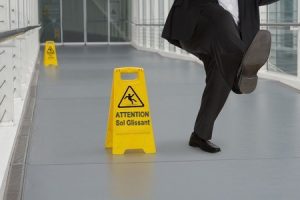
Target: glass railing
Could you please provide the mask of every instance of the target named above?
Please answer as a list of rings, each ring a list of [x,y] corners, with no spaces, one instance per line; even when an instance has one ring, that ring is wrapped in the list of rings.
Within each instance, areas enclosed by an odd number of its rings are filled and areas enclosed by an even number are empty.
[[[267,71],[277,72],[290,75],[297,76],[298,74],[298,30],[299,24],[289,24],[266,24],[269,25],[262,28],[268,29],[272,35],[272,44],[270,56],[267,66]]]
[[[298,28],[300,24],[294,23],[273,23],[275,24],[262,23],[261,29],[266,29],[270,31],[272,35],[272,44],[270,57],[267,66],[267,71],[277,72],[294,76],[297,76],[298,66]],[[161,36],[162,30],[164,25],[161,20],[153,20],[149,21],[144,21],[140,23],[132,23],[133,38],[133,42],[137,45],[146,48],[173,53],[187,55],[185,51],[178,48],[170,44],[165,40]]]
[[[187,52],[170,44],[164,39],[161,36],[164,25],[164,20],[156,19],[152,19],[154,20],[142,20],[144,21],[138,23],[134,22],[132,22],[132,42],[141,47],[158,50],[173,53],[182,54],[187,55]]]

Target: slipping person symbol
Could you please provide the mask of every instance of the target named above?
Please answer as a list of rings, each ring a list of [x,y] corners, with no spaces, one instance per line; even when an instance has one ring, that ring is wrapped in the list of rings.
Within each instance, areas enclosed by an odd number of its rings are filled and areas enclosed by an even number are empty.
[[[47,53],[50,54],[54,54],[54,49],[53,51],[52,47],[49,47]]]
[[[133,96],[136,96],[134,94],[130,95],[132,94],[128,94],[128,95],[123,98],[125,99],[129,99],[127,100],[131,101],[131,102],[133,106],[134,102],[138,102],[134,99],[133,100]]]

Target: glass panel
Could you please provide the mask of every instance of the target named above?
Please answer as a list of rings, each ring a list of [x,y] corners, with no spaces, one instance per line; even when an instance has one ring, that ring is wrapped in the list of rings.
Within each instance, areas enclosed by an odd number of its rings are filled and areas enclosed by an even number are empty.
[[[84,42],[84,27],[83,0],[63,0],[62,3],[63,3],[62,7],[63,11],[63,41],[66,42]]]
[[[131,37],[131,27],[130,23],[131,15],[131,1],[129,0],[110,0],[110,32],[111,36],[110,41],[113,42],[125,42],[130,41]]]
[[[40,37],[41,42],[46,42],[44,41],[51,40],[57,42],[61,42],[61,34],[60,13],[60,1],[58,0],[41,0],[39,6],[40,6],[39,11],[40,9],[40,22],[42,26],[41,33],[41,39]]]
[[[297,58],[298,36],[298,31],[293,31],[290,26],[285,26],[281,27],[270,27],[269,30],[272,34],[272,46],[271,53],[269,61],[268,70],[275,71],[292,75],[297,75]],[[291,0],[287,1],[281,1],[268,7],[268,23],[298,23],[298,14],[297,10],[298,6],[298,0]]]
[[[160,25],[159,28],[159,36],[160,36],[163,30],[164,25],[163,27],[164,22],[165,24],[164,13],[164,1],[159,0],[159,18],[158,23],[161,24],[163,25]],[[161,37],[159,37],[159,49],[163,50],[164,48],[164,42],[165,40]]]
[[[272,45],[270,57],[268,65],[268,70],[270,71],[274,71],[288,74],[297,76],[297,58],[298,36],[298,31],[294,31],[289,29],[291,27],[273,27],[268,30],[272,33]]]
[[[268,17],[269,23],[294,23],[298,22],[298,0],[287,0],[289,1],[284,0],[286,1],[279,1],[278,3],[272,4],[268,7],[268,12],[269,16]]]
[[[108,40],[108,23],[107,0],[87,0],[87,41],[90,42],[107,42]]]

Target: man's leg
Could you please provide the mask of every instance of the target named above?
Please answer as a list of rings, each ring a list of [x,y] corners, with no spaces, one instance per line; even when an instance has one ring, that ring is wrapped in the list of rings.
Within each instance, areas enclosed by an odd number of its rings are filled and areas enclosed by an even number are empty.
[[[203,59],[206,73],[206,86],[203,93],[200,109],[197,116],[194,128],[194,133],[196,133],[201,139],[206,140],[211,140],[214,124],[215,121],[223,107],[230,93],[231,89],[226,82],[220,72],[214,60],[215,59],[207,58]]]
[[[231,89],[221,75],[221,74],[216,65],[212,59],[201,59],[205,62],[206,80],[206,86],[203,93],[200,109],[195,123],[194,130],[189,141],[189,145],[195,147],[199,147],[203,150],[211,153],[215,153],[221,150],[218,146],[210,142],[212,135],[213,131],[214,123],[225,103],[231,90]]]
[[[181,41],[182,47],[189,52],[199,57],[204,63],[207,77],[206,80],[206,86],[204,91],[200,108],[195,124],[194,131],[191,137],[190,144],[192,146],[197,146],[206,151],[211,152],[218,152],[219,148],[211,143],[208,142],[212,137],[214,123],[225,103],[231,90],[232,90],[234,81],[244,54],[245,48],[236,25],[231,15],[220,6],[215,4],[210,4],[205,10],[193,37],[188,41]]]
[[[190,40],[180,42],[183,48],[189,52],[197,56],[204,61],[205,69],[207,74],[206,87],[203,94],[201,105],[195,124],[194,132],[191,137],[190,145],[199,147],[204,150],[210,152],[218,152],[220,149],[209,141],[211,139],[214,123],[225,103],[231,90],[238,94],[244,93],[253,90],[255,81],[252,78],[263,64],[265,58],[267,58],[269,45],[268,42],[262,46],[258,45],[263,42],[253,42],[249,48],[243,43],[238,29],[231,14],[216,3],[206,3],[202,7],[198,25],[193,36]],[[267,34],[257,34],[258,41],[264,40],[264,38],[268,39]],[[257,59],[257,53],[263,52],[262,56]],[[240,77],[237,77],[240,68],[242,72]],[[244,90],[241,92],[241,82]],[[241,76],[245,79],[240,79]]]

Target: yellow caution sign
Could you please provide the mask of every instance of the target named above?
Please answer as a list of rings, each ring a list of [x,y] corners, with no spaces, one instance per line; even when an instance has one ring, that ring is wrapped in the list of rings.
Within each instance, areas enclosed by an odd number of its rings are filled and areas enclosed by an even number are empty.
[[[156,150],[149,104],[146,87],[144,71],[142,68],[132,67],[127,67],[123,68],[116,68],[114,71],[109,113],[106,139],[105,146],[107,148],[112,148],[112,154],[124,154],[126,150],[131,150],[142,149],[146,153],[156,153]],[[129,80],[128,79],[124,80],[123,76],[127,74],[135,74],[137,78]]]
[[[58,65],[56,50],[55,43],[54,41],[48,41],[45,43],[44,56],[44,66],[52,66],[57,67]]]

